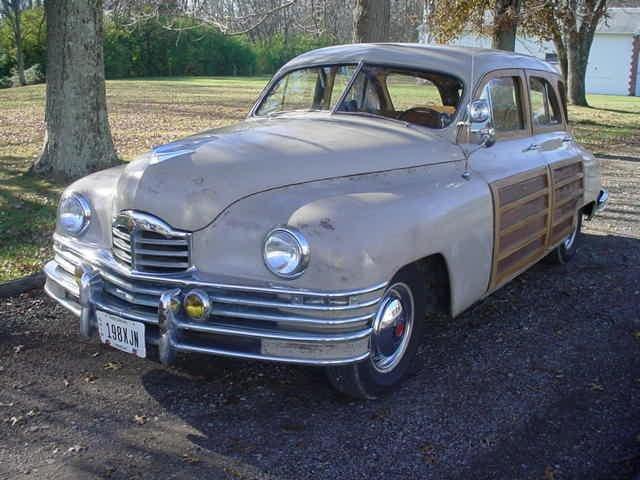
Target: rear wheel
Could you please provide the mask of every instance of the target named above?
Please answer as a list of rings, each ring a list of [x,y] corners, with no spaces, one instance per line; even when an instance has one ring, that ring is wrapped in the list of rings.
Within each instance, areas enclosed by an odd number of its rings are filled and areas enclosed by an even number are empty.
[[[327,375],[334,388],[347,395],[365,399],[373,399],[393,389],[415,368],[415,359],[418,347],[424,332],[426,305],[426,288],[425,283],[415,268],[409,267],[398,273],[391,281],[379,305],[378,311],[374,320],[370,346],[370,355],[368,359],[353,365],[331,367],[327,367]]]
[[[579,211],[577,215],[576,225],[573,231],[547,256],[547,260],[551,263],[560,264],[567,264],[575,255],[580,234],[582,222],[582,215]]]

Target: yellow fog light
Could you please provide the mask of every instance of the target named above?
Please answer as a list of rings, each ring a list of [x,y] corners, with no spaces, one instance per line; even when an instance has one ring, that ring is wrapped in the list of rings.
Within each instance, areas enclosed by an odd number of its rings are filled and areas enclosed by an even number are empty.
[[[80,283],[82,276],[84,272],[83,268],[79,265],[77,265],[74,269],[74,278],[76,282],[77,285],[80,285]]]
[[[183,302],[184,309],[187,315],[192,319],[198,321],[204,320],[208,317],[211,307],[209,298],[207,294],[199,290],[193,290],[185,295]]]

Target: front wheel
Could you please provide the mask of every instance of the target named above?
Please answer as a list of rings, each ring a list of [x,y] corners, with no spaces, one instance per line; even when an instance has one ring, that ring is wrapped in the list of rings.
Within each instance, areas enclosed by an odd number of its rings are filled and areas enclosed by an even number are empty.
[[[415,366],[415,356],[424,331],[426,304],[426,286],[416,269],[409,267],[396,275],[390,283],[381,301],[375,318],[373,322],[369,358],[357,364],[327,368],[327,375],[333,387],[346,395],[366,399],[373,399],[391,390],[398,385]]]

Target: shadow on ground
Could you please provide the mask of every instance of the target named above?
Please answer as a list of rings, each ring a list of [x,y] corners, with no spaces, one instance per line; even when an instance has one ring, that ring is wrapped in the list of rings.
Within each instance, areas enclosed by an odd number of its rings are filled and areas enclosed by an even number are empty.
[[[354,402],[338,397],[328,387],[320,370],[254,364],[193,357],[181,364],[180,374],[160,368],[147,373],[142,381],[150,397],[195,430],[188,439],[203,450],[289,478],[312,478],[311,472],[324,472],[337,478],[369,478],[383,474],[387,478],[543,478],[626,478],[640,471],[640,418],[638,399],[640,391],[640,340],[633,335],[640,327],[640,240],[613,236],[583,235],[579,256],[573,264],[555,267],[541,264],[454,321],[435,320],[421,354],[422,370],[397,392],[377,402]]]

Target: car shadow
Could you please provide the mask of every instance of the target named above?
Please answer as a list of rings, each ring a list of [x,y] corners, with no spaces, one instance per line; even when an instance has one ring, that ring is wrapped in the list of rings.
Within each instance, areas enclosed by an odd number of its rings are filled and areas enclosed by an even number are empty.
[[[307,478],[313,472],[330,472],[336,479],[384,475],[388,478],[627,478],[640,471],[640,417],[637,400],[640,388],[640,239],[623,236],[582,234],[576,259],[567,265],[537,265],[454,320],[433,317],[418,358],[421,369],[393,393],[376,401],[364,402],[341,397],[330,389],[320,369],[196,356],[182,359],[176,368],[152,370],[143,376],[143,385],[150,397],[197,432],[189,435],[189,441],[209,454],[230,456],[264,471],[292,478]]]

